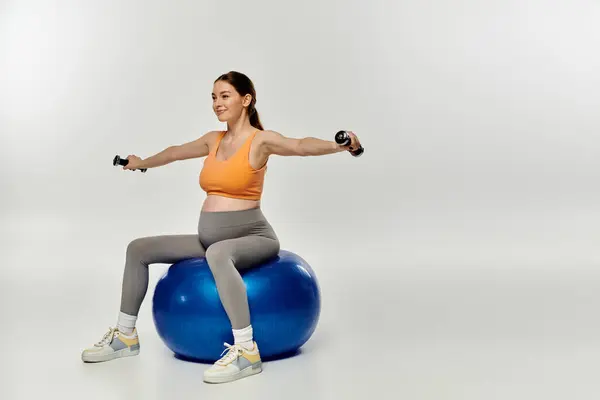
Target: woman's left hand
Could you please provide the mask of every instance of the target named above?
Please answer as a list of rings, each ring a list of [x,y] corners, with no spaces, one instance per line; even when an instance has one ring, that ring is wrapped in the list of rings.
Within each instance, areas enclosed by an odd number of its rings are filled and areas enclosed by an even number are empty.
[[[343,147],[346,147],[348,151],[353,151],[361,147],[360,141],[359,140],[357,136],[351,131],[347,131],[348,135],[350,136],[351,140],[350,144]]]

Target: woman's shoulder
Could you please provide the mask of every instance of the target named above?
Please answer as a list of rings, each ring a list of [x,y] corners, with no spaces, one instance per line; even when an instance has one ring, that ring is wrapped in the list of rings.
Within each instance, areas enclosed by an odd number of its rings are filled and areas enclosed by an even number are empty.
[[[268,141],[281,135],[279,132],[272,130],[264,129],[262,130],[257,130],[255,136],[256,139],[260,141]]]
[[[226,132],[227,131],[218,131],[214,130],[216,131],[209,131],[204,134],[204,135],[208,140],[213,141],[218,139],[223,136]]]
[[[209,148],[211,152],[215,147],[226,131],[208,131],[201,137],[205,140],[204,141]]]
[[[280,135],[278,132],[271,130],[265,129],[257,130],[254,136],[253,141],[257,146],[263,147],[267,146],[277,139],[275,138]]]
[[[227,132],[225,131],[219,131],[215,130],[213,131],[209,131],[205,132],[202,136],[208,138],[215,138],[220,136]]]

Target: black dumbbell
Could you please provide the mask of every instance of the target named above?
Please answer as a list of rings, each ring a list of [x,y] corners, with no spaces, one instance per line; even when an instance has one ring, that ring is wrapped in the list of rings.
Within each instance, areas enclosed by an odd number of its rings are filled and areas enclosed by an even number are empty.
[[[337,132],[335,136],[335,140],[338,144],[346,146],[350,144],[351,142],[351,138],[347,131],[342,130],[338,132]],[[364,153],[364,149],[362,145],[358,147],[360,148],[350,151],[349,151],[353,156],[357,157],[363,154]]]
[[[116,155],[113,160],[113,166],[115,166],[118,164],[122,166],[126,166],[129,162],[129,160],[127,159],[123,159],[118,155]],[[144,169],[140,169],[141,172],[144,173],[148,170],[145,167]]]

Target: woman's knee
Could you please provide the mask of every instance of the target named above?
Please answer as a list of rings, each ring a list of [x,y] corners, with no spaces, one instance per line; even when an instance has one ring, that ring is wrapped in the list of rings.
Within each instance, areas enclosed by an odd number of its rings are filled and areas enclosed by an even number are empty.
[[[225,264],[229,262],[232,258],[231,251],[224,245],[220,242],[213,244],[207,248],[205,257],[210,268],[214,271],[217,266]]]
[[[143,259],[148,250],[152,248],[152,238],[148,237],[144,237],[142,238],[138,238],[131,241],[128,245],[126,251],[127,258],[132,259],[130,258],[139,259]]]

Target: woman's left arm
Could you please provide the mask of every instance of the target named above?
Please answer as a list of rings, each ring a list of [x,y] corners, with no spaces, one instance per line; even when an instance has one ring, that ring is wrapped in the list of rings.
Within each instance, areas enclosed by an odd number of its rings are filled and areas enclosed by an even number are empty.
[[[317,156],[331,154],[350,150],[359,144],[355,135],[351,134],[352,141],[349,145],[345,146],[339,144],[334,141],[329,141],[320,139],[313,137],[305,137],[300,139],[287,137],[275,131],[265,130],[262,135],[262,141],[265,151],[268,155],[295,156]]]

